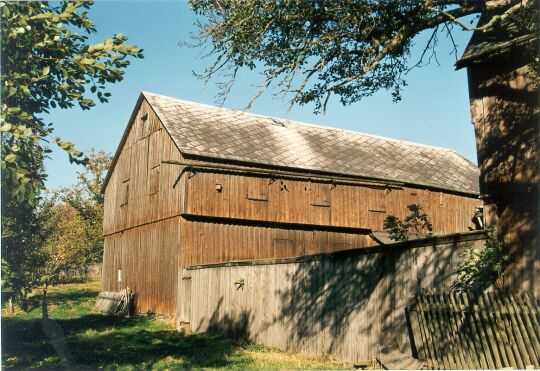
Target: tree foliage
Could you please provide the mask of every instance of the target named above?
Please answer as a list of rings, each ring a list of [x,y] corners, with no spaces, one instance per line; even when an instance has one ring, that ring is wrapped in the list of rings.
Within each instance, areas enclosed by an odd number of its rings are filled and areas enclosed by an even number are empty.
[[[432,225],[427,214],[423,212],[423,208],[417,204],[412,204],[407,206],[410,213],[403,221],[397,217],[392,215],[387,216],[384,221],[383,227],[389,234],[389,238],[395,241],[405,241],[409,239],[409,233],[413,232],[416,238],[427,236],[428,238],[432,233]]]
[[[33,288],[43,285],[48,286],[62,281],[66,272],[72,269],[83,269],[90,263],[101,262],[103,250],[102,223],[103,219],[103,198],[99,191],[104,180],[105,174],[111,163],[112,157],[108,152],[91,150],[88,157],[88,164],[78,176],[78,180],[74,185],[54,191],[44,191],[35,207],[28,204],[20,214],[22,218],[13,225],[5,225],[10,230],[25,222],[23,229],[8,236],[16,240],[2,245],[2,288],[12,291],[17,302],[25,309],[27,296]],[[18,248],[7,248],[15,245]]]
[[[1,266],[2,278],[2,293],[7,290],[11,292],[13,297],[17,299],[21,305],[22,309],[26,311],[26,299],[33,288],[40,283],[40,274],[38,268],[44,265],[44,257],[38,252],[42,243],[41,225],[35,206],[28,204],[18,204],[4,198],[4,189],[2,189],[2,242],[1,246],[2,254]],[[6,217],[5,210],[9,210],[9,217]]]
[[[406,85],[404,77],[411,68],[423,65],[434,53],[440,31],[452,39],[452,28],[457,27],[471,31],[476,30],[485,31],[518,12],[522,20],[519,25],[538,33],[538,0],[486,0],[482,1],[454,0],[398,0],[382,1],[360,0],[284,0],[272,1],[250,0],[190,0],[191,8],[204,19],[199,24],[198,45],[207,45],[209,49],[205,56],[214,58],[214,63],[200,75],[206,80],[219,75],[227,79],[220,81],[222,98],[226,96],[239,68],[253,69],[260,65],[264,66],[263,74],[265,79],[254,99],[272,84],[277,85],[278,93],[292,94],[291,104],[315,103],[315,111],[324,110],[329,98],[335,94],[343,104],[351,104],[382,89],[390,91],[395,101],[400,99],[402,87]],[[424,30],[433,30],[419,61],[411,63],[409,59],[414,37]],[[470,19],[482,15],[488,18],[483,25],[475,27]]]
[[[120,33],[99,43],[89,43],[89,36],[97,31],[87,14],[93,2],[87,1],[69,2],[0,2],[0,10],[2,26],[1,41],[1,108],[0,112],[2,215],[2,287],[9,287],[19,299],[24,299],[30,290],[37,285],[43,283],[44,276],[43,267],[50,262],[51,251],[44,248],[50,235],[53,220],[58,220],[59,224],[67,226],[68,222],[84,225],[86,238],[91,240],[95,251],[99,245],[101,212],[88,202],[73,202],[81,208],[77,209],[65,202],[73,211],[62,210],[51,201],[50,196],[43,197],[44,182],[47,175],[43,165],[44,159],[50,151],[49,143],[55,143],[67,152],[71,162],[87,164],[88,160],[72,143],[53,136],[54,126],[46,120],[50,109],[60,108],[65,109],[77,106],[84,110],[92,108],[98,101],[105,104],[108,100],[107,84],[121,81],[131,58],[142,58],[142,50],[136,46],[127,44],[127,38]],[[98,205],[100,196],[95,193],[94,187],[87,187],[92,188],[91,192]],[[88,229],[89,220],[95,220],[95,225]],[[67,215],[78,215],[72,220],[65,219]],[[59,240],[65,241],[64,236],[57,235]],[[99,231],[98,239],[91,237]]]
[[[83,171],[79,173],[77,182],[72,186],[62,188],[52,193],[51,199],[52,203],[51,207],[43,208],[41,218],[43,219],[46,238],[45,243],[47,251],[54,250],[56,246],[62,254],[62,250],[76,251],[79,256],[77,263],[81,268],[90,263],[102,262],[103,246],[102,228],[103,222],[103,205],[104,201],[101,189],[106,173],[112,162],[112,155],[104,151],[91,150],[88,157],[88,163]]]
[[[497,284],[497,281],[501,280],[503,271],[510,259],[504,248],[502,241],[498,238],[496,230],[492,227],[487,230],[487,237],[485,245],[480,248],[476,248],[472,246],[467,247],[461,254],[461,263],[457,271],[458,275],[452,286],[454,290],[463,291],[483,291],[493,284]]]
[[[79,213],[72,207],[66,204],[54,203],[41,212],[42,222],[44,237],[43,245],[40,252],[44,258],[44,262],[43,266],[39,268],[41,275],[40,284],[49,285],[57,283],[62,279],[62,273],[72,269],[84,268],[87,263],[86,258],[86,251],[88,247],[88,235],[84,221]]]
[[[2,149],[1,153],[2,187],[10,191],[17,202],[35,202],[35,196],[43,186],[46,175],[42,167],[43,157],[48,152],[47,143],[54,142],[67,152],[71,162],[85,163],[86,159],[80,151],[76,150],[74,144],[52,136],[54,126],[46,121],[45,115],[54,107],[69,108],[77,105],[84,110],[94,107],[96,97],[99,102],[107,102],[110,95],[106,90],[107,83],[116,83],[123,79],[124,70],[129,64],[129,57],[142,58],[142,49],[126,43],[127,38],[120,34],[96,44],[88,44],[88,35],[97,32],[94,24],[89,20],[87,11],[93,2],[78,1],[72,2],[0,2],[0,8],[2,24],[1,43],[1,127]]]

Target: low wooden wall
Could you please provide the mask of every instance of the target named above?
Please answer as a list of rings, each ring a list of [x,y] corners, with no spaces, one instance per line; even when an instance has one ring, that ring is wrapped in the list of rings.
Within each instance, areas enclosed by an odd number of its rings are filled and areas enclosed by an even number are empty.
[[[71,282],[100,280],[102,276],[102,263],[92,263],[86,266],[74,269],[67,269],[60,272],[60,280],[66,283]]]
[[[221,264],[194,266],[184,270],[179,288],[179,322],[188,322],[192,331],[206,331],[231,336],[243,337],[254,343],[262,343],[286,350],[312,354],[327,354],[352,362],[373,359],[381,347],[397,340],[404,349],[410,349],[405,314],[405,304],[412,294],[422,288],[449,288],[453,280],[460,253],[465,246],[483,244],[486,236],[481,232],[470,232],[407,242],[380,247],[351,250],[300,258],[235,262]]]

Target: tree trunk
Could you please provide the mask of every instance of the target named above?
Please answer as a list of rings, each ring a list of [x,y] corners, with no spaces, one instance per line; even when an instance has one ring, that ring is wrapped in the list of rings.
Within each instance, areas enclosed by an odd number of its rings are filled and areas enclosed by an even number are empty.
[[[48,320],[49,316],[48,316],[47,297],[47,291],[48,287],[46,284],[42,292],[42,301],[41,305],[42,313],[42,319],[44,320]]]
[[[9,315],[12,316],[13,316],[14,313],[13,300],[11,296],[8,301],[8,305]]]

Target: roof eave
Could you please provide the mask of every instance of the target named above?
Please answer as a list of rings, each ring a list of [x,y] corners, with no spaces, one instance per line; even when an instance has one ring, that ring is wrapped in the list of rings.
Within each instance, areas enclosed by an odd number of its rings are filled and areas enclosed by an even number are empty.
[[[190,153],[180,149],[182,156],[187,159],[192,159],[215,163],[218,168],[219,164],[225,162],[231,162],[236,163],[242,166],[255,167],[263,169],[281,169],[294,171],[306,176],[317,174],[324,174],[338,179],[339,178],[345,179],[350,178],[372,182],[378,182],[382,184],[391,184],[405,186],[409,186],[415,188],[427,189],[475,197],[480,197],[480,191],[465,191],[452,188],[446,188],[418,182],[409,182],[398,180],[369,177],[351,173],[344,173],[320,170],[321,169],[311,169],[286,166],[280,166],[256,162],[237,160],[233,160],[225,158]]]
[[[526,35],[523,35],[511,41],[511,45],[502,46],[489,50],[480,53],[468,55],[467,50],[463,55],[454,65],[456,70],[458,70],[485,62],[485,61],[494,59],[509,53],[516,50],[516,49],[533,42],[538,42],[538,35],[530,34]]]

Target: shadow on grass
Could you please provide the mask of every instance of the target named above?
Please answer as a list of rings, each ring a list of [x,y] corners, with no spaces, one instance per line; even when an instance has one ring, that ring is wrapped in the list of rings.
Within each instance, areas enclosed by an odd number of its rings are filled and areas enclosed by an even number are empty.
[[[169,325],[141,316],[129,318],[106,317],[95,313],[71,319],[56,319],[55,321],[64,331],[67,343],[73,356],[73,361],[76,366],[96,368],[109,366],[143,368],[150,368],[157,363],[168,359],[174,363],[166,365],[185,368],[228,367],[233,361],[235,367],[248,366],[252,359],[234,354],[236,350],[244,346],[242,342],[204,335],[182,335],[173,330]],[[41,329],[39,318],[26,319],[14,317],[2,319],[3,364],[7,368],[46,368],[60,366],[59,362]]]

